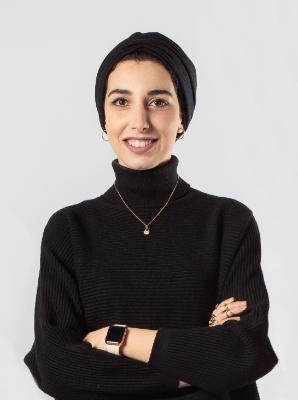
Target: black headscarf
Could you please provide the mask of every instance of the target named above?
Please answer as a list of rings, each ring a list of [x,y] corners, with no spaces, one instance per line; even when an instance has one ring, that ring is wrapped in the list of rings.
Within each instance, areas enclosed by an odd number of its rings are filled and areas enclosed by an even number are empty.
[[[173,71],[178,83],[178,97],[181,110],[184,116],[184,130],[186,130],[193,115],[196,102],[196,93],[197,83],[196,70],[194,64],[181,48],[172,40],[166,36],[158,32],[135,32],[112,49],[104,59],[98,70],[95,87],[95,101],[99,116],[101,126],[104,131],[105,127],[104,100],[107,79],[112,68],[116,64],[125,56],[137,50],[146,52],[160,60],[165,67]]]

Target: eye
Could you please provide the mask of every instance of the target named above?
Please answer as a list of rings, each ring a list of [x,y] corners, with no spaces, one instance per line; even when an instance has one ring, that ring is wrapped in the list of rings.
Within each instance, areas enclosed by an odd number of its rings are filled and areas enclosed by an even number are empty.
[[[156,99],[155,99],[150,103],[158,103],[157,107],[160,108],[166,107],[169,103],[164,100],[160,98]],[[122,103],[127,101],[126,99],[122,97],[119,97],[112,101],[112,104],[116,105],[121,107],[127,105]],[[120,101],[120,103],[117,102]]]
[[[128,101],[124,98],[122,97],[118,97],[120,98],[116,98],[113,102],[112,100],[112,104],[117,105],[123,106],[123,104],[115,104],[120,100],[121,101],[125,100],[123,101]]]
[[[158,106],[158,107],[162,108],[167,106],[168,104],[168,102],[167,102],[162,99],[158,98],[159,99],[155,99],[151,102],[158,102],[159,104],[163,103],[162,105]]]

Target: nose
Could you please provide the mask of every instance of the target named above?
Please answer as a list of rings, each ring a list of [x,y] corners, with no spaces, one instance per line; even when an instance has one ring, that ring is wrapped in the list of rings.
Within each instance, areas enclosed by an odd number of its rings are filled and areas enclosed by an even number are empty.
[[[133,111],[131,115],[130,127],[138,132],[142,132],[147,129],[149,128],[148,114],[146,109],[144,105],[140,103],[140,105],[135,106]]]

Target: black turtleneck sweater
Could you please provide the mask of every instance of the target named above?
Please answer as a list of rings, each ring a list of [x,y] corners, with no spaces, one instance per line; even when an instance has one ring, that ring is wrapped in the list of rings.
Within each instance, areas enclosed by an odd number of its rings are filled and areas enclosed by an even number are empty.
[[[179,177],[178,185],[170,201],[150,226],[150,235],[144,235],[144,225],[126,208],[113,185],[100,196],[67,206],[53,213],[45,227],[41,243],[40,266],[34,316],[35,339],[31,349],[23,359],[41,390],[58,400],[159,399],[194,399],[255,400],[259,399],[256,381],[273,369],[278,360],[268,337],[268,322],[269,300],[260,263],[261,257],[260,233],[252,211],[244,204],[234,199],[208,194],[196,189]],[[173,154],[169,160],[149,170],[134,170],[121,165],[116,158],[112,161],[116,186],[130,208],[145,222],[149,222],[165,204],[176,183],[178,158]],[[158,330],[148,363],[115,355],[103,350],[92,348],[82,340],[87,333],[115,323],[126,324],[133,327]],[[221,325],[209,327],[208,322],[216,304],[233,296],[238,300],[247,300],[247,308],[240,321],[230,320]],[[192,386],[178,388],[179,380],[187,382]]]

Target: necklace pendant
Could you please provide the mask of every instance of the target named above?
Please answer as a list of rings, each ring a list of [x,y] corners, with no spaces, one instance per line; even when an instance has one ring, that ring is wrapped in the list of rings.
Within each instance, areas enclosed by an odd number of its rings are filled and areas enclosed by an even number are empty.
[[[149,235],[150,231],[147,225],[145,225],[144,235],[145,233],[145,235]]]

